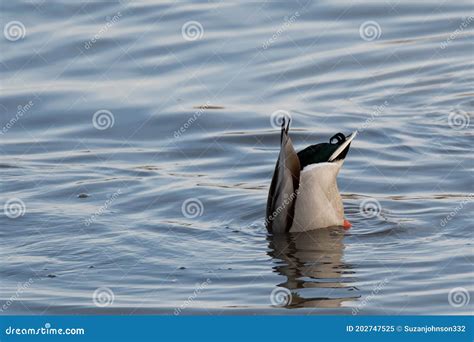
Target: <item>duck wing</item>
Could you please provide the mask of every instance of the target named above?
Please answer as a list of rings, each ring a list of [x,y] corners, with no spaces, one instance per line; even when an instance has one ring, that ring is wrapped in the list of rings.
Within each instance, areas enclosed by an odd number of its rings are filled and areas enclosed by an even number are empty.
[[[275,234],[288,232],[292,225],[295,205],[299,183],[300,175],[300,162],[291,140],[288,134],[290,124],[290,120],[285,128],[285,120],[283,120],[281,131],[281,147],[278,159],[275,168],[268,196],[265,221],[268,231]]]

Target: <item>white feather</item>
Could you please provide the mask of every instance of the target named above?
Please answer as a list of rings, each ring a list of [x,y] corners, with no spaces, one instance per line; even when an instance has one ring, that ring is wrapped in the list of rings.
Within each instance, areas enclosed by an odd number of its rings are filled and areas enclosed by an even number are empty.
[[[331,162],[339,156],[339,154],[343,152],[346,148],[352,141],[356,136],[357,135],[357,131],[354,131],[346,140],[342,145],[337,148],[337,149],[331,156],[328,161]]]
[[[338,190],[336,178],[343,163],[343,160],[335,162],[328,162],[309,165],[303,169],[300,175],[300,181],[297,199],[295,205],[294,219],[290,232],[299,232],[332,226],[339,226],[343,225],[344,219],[344,212],[342,200]],[[352,134],[352,138],[356,135]]]

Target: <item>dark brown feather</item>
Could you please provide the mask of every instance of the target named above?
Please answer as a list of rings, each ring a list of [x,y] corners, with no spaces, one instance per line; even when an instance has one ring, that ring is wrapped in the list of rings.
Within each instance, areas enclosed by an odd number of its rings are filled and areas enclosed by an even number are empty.
[[[276,234],[281,233],[288,232],[293,222],[294,208],[299,184],[300,172],[300,162],[288,133],[289,127],[289,122],[285,128],[285,123],[283,120],[281,135],[281,146],[279,155],[273,176],[268,196],[265,222],[269,232]]]

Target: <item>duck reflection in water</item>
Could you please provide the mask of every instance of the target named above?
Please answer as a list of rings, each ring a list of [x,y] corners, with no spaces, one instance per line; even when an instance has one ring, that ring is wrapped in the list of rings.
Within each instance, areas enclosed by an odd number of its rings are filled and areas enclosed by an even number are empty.
[[[268,253],[275,261],[274,272],[286,277],[286,281],[276,285],[288,289],[291,294],[282,301],[278,301],[278,306],[289,308],[311,307],[316,308],[333,308],[340,307],[344,302],[357,300],[360,296],[356,295],[356,288],[350,285],[353,281],[353,267],[343,261],[344,241],[344,232],[342,228],[336,227],[297,233],[271,235],[267,237],[269,249]]]

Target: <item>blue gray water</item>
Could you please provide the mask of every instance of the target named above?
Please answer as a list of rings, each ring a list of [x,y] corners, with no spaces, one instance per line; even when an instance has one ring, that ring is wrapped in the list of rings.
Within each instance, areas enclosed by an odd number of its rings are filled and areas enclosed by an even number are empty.
[[[474,13],[471,1],[345,2],[341,1],[236,3],[216,1],[187,3],[89,1],[85,2],[1,1],[0,92],[0,307],[3,314],[111,313],[210,314],[256,313],[279,314],[472,314],[473,268],[473,92]],[[291,137],[297,149],[328,140],[334,133],[359,130],[338,179],[351,229],[334,228],[276,238],[267,236],[263,223],[267,192],[278,152],[279,135],[278,122],[282,115],[292,117]]]

